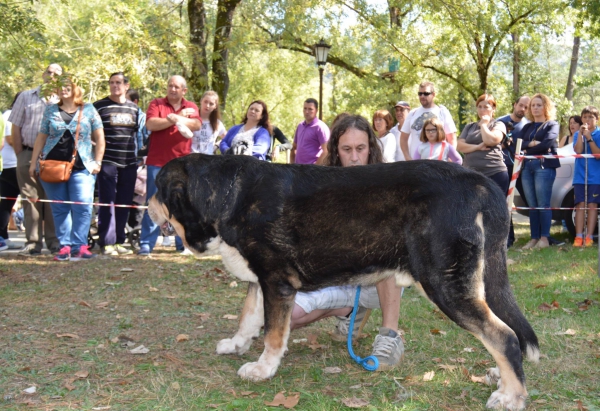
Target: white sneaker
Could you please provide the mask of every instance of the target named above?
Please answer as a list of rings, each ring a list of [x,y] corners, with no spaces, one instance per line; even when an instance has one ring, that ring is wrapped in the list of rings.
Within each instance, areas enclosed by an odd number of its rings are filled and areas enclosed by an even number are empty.
[[[172,245],[172,242],[170,237],[168,236],[164,236],[161,245],[165,247],[168,247]]]
[[[185,256],[192,256],[195,254],[192,251],[187,248],[185,248],[180,254],[180,255]]]
[[[377,371],[385,371],[398,366],[404,355],[404,346],[401,335],[390,329],[385,327],[380,327],[379,333],[376,337],[373,347],[372,355],[378,358],[379,364]]]

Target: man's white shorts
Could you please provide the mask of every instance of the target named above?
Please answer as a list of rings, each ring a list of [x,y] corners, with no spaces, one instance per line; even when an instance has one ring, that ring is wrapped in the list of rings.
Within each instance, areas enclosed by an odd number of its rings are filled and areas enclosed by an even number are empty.
[[[337,287],[331,287],[311,292],[297,292],[295,299],[295,303],[299,305],[307,314],[317,309],[334,309],[354,306],[357,286],[339,286]],[[359,299],[359,306],[373,309],[380,308],[379,297],[375,286],[362,286]]]

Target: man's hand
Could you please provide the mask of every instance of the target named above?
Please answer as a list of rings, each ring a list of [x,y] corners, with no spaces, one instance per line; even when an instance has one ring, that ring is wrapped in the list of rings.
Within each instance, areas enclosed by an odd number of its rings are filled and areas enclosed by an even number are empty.
[[[95,164],[93,168],[92,169],[92,174],[94,175],[98,174],[101,170],[101,164],[98,164],[98,162],[93,163]]]
[[[177,115],[173,113],[171,113],[167,115],[166,119],[171,122],[171,123],[176,124],[179,120]]]
[[[182,110],[181,109],[180,114],[181,116],[189,118],[190,117],[196,113],[196,112],[197,111],[192,108],[186,108]]]

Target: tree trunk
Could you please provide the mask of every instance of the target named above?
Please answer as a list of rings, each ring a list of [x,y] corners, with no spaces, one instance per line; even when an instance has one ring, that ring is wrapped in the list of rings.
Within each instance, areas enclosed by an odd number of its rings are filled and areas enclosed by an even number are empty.
[[[573,101],[574,82],[574,78],[576,74],[577,67],[579,55],[580,41],[581,40],[579,36],[575,36],[573,42],[572,56],[571,59],[570,68],[567,81],[567,85],[566,89],[565,96],[569,101]]]
[[[213,84],[213,90],[217,92],[219,96],[222,110],[226,108],[226,100],[229,86],[228,67],[228,51],[227,44],[230,38],[235,10],[242,0],[219,0],[217,7],[216,27],[215,32],[213,50],[214,55],[212,67],[213,77],[212,86]]]
[[[401,25],[400,14],[400,8],[389,5],[390,25],[390,27],[398,27]]]
[[[519,45],[520,39],[517,29],[515,29],[511,34],[512,39],[513,43],[513,101],[516,101],[520,96],[520,43]]]
[[[203,0],[188,0],[188,16],[190,28],[190,40],[192,47],[192,64],[188,87],[190,91],[192,99],[199,103],[199,99],[203,92],[207,90],[209,85],[208,80],[208,62],[206,49],[207,43],[206,13]]]

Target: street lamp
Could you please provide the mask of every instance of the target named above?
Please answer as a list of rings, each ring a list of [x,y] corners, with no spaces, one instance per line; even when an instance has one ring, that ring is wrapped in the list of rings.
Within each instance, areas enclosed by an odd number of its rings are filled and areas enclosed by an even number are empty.
[[[316,62],[318,66],[319,70],[320,78],[319,103],[319,119],[322,120],[323,93],[323,75],[324,67],[327,61],[328,54],[331,46],[326,44],[322,38],[318,43],[313,46],[315,55]]]

